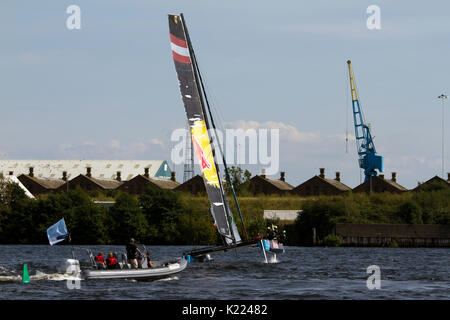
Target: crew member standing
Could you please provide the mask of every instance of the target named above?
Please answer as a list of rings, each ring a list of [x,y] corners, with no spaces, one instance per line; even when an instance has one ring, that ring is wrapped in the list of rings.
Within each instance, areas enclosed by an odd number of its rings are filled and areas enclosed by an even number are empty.
[[[131,237],[129,244],[127,244],[126,248],[128,263],[132,264],[131,265],[134,269],[138,269],[138,265],[137,256],[142,254],[138,247],[135,244],[135,240],[132,238]]]

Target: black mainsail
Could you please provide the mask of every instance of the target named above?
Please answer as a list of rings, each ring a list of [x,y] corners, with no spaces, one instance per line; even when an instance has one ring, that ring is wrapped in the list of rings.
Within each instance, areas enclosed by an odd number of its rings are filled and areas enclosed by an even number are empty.
[[[216,159],[214,149],[208,131],[211,127],[205,107],[203,87],[199,81],[198,69],[186,26],[182,14],[180,15],[168,15],[171,47],[175,66],[178,77],[180,89],[188,121],[195,153],[201,170],[207,193],[211,203],[211,212],[217,227],[219,234],[223,236],[228,245],[241,243],[241,239],[232,215],[224,189]]]

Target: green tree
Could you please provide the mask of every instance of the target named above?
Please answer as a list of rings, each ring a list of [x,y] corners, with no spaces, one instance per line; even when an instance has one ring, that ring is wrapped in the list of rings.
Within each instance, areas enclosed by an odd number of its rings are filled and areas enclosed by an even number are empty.
[[[153,241],[155,241],[159,244],[172,244],[180,241],[182,237],[177,226],[180,218],[183,213],[184,209],[179,198],[178,194],[170,190],[162,190],[149,184],[145,189],[143,194],[139,196],[139,203],[150,227],[157,233],[153,232]]]
[[[20,244],[29,242],[29,232],[32,228],[31,222],[31,218],[27,211],[28,198],[18,184],[2,178],[0,180],[0,201],[3,207],[2,213],[3,227],[1,238],[3,243],[18,243]]]
[[[251,176],[251,172],[247,170],[244,171],[242,168],[236,166],[232,166],[229,170],[230,178],[231,178],[231,182],[236,193],[236,194],[240,194],[245,190],[248,188],[250,182]]]
[[[312,244],[313,232],[313,228],[315,228],[318,240],[323,240],[328,235],[332,233],[335,223],[340,222],[346,222],[346,218],[347,210],[344,199],[341,197],[325,198],[325,197],[318,200],[310,200],[305,202],[302,213],[299,216],[296,221],[296,228],[300,238],[300,241],[305,244]]]
[[[148,242],[152,236],[152,229],[150,228],[147,220],[139,205],[139,201],[127,193],[121,193],[116,196],[115,203],[110,209],[109,214],[108,224],[110,230],[109,235],[114,243],[122,244],[126,244],[130,238],[134,238],[139,242]]]
[[[412,224],[421,224],[423,223],[422,218],[422,208],[413,200],[406,200],[399,208],[399,214],[405,223]]]

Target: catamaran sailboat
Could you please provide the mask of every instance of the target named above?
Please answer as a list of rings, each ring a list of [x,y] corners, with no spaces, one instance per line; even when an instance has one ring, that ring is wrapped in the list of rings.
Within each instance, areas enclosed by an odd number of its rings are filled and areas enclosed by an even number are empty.
[[[243,218],[231,180],[224,154],[219,143],[218,145],[219,151],[222,157],[225,174],[232,193],[242,225],[242,229],[246,240],[242,240],[235,222],[224,188],[216,158],[216,154],[209,132],[216,132],[216,128],[200,72],[183,15],[168,15],[171,47],[173,58],[179,82],[179,86],[187,117],[195,152],[202,174],[208,196],[211,204],[210,211],[223,242],[222,246],[200,249],[184,253],[189,259],[196,258],[203,260],[213,253],[229,250],[260,245],[266,258],[266,251],[274,255],[279,252],[284,251],[281,244],[273,242],[267,246],[263,240],[248,240],[247,234]]]

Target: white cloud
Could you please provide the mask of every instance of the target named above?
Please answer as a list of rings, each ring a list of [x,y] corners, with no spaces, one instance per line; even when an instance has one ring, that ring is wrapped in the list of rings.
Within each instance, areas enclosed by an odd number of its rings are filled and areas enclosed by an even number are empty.
[[[119,141],[114,139],[113,139],[109,141],[107,145],[108,145],[109,148],[114,149],[120,149],[121,146]]]
[[[151,144],[157,145],[161,145],[159,146],[164,147],[164,144],[162,140],[155,138],[153,138],[150,140]]]
[[[280,122],[269,121],[265,122],[260,122],[251,120],[247,121],[243,120],[239,120],[234,122],[228,122],[223,125],[227,128],[238,129],[246,130],[251,129],[259,130],[257,129],[278,129],[280,133],[280,139],[282,140],[295,142],[302,143],[312,143],[317,142],[321,139],[319,133],[315,132],[302,132],[298,130],[298,129],[291,125]]]

